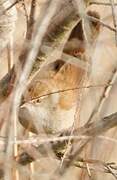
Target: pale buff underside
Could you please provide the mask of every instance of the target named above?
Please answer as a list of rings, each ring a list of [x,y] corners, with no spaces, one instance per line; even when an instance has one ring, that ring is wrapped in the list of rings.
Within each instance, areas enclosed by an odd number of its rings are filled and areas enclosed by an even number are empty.
[[[41,70],[41,71],[31,82],[28,87],[27,93],[26,91],[24,97],[24,98],[26,102],[20,109],[19,115],[20,119],[20,121],[27,129],[29,125],[30,126],[32,131],[35,132],[35,128],[40,132],[43,128],[48,132],[56,132],[71,127],[74,121],[74,117],[76,109],[76,105],[78,101],[78,97],[79,91],[77,90],[63,92],[54,94],[54,92],[71,88],[77,87],[82,84],[82,80],[84,73],[84,71],[74,65],[70,64],[64,64],[57,73],[56,73],[51,64]],[[52,93],[53,91],[53,94],[45,96],[45,97],[38,99],[34,100],[30,100],[32,99],[46,94]],[[38,100],[40,102],[35,102]],[[35,127],[34,126],[35,123]]]

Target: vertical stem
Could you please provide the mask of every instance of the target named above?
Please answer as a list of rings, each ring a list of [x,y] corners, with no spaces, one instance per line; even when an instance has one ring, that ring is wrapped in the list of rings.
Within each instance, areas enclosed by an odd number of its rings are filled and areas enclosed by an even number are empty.
[[[115,11],[116,13],[114,0],[110,0],[112,12],[113,20],[114,26],[116,31],[115,32],[115,37],[116,47],[117,45],[117,22],[116,15]]]
[[[8,73],[9,73],[13,65],[14,60],[13,59],[13,37],[10,37],[9,44],[8,42],[7,49],[7,53],[8,57],[7,55],[8,59]]]
[[[29,19],[27,26],[27,30],[26,39],[31,40],[34,29],[34,25],[35,19],[34,21],[35,14],[36,4],[36,0],[32,0],[31,4],[31,8],[30,12]]]

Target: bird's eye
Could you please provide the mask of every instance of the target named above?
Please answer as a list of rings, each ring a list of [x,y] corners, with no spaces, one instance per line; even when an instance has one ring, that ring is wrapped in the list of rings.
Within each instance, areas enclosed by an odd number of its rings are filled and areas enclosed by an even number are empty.
[[[28,91],[31,92],[32,88],[30,88],[32,87],[28,88]]]
[[[74,50],[73,54],[74,56],[78,56],[79,55],[79,51],[78,50]]]
[[[41,101],[41,99],[39,97],[38,99],[34,99],[30,101],[34,104],[42,102]]]
[[[37,98],[36,103],[40,103],[41,102],[39,98],[38,100]]]

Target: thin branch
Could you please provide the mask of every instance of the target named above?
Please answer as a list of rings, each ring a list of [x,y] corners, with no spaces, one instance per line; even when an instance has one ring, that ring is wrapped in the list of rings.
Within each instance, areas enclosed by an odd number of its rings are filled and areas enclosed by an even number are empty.
[[[3,13],[7,12],[8,11],[17,4],[21,1],[23,0],[16,0],[15,2],[10,5],[10,6],[5,9]]]
[[[63,5],[60,9],[59,13],[55,16],[52,22],[53,23],[50,23],[43,40],[43,43],[42,43],[40,48],[46,43],[48,42],[51,43],[51,47],[55,47],[54,48],[53,52],[49,55],[48,53],[48,58],[45,53],[43,53],[39,52],[38,57],[38,59],[36,56],[36,60],[33,66],[33,69],[31,74],[33,75],[40,69],[40,65],[44,62],[49,62],[52,56],[52,53],[53,53],[54,57],[58,58],[61,56],[64,45],[65,44],[70,33],[74,27],[80,20],[78,15],[74,9],[73,4],[72,6],[72,1],[68,0],[66,0]],[[16,75],[15,68],[13,67],[10,72],[11,73],[6,74],[2,80],[0,82],[0,102],[4,101],[12,91],[13,87],[14,86],[10,84],[13,84],[16,77]],[[24,45],[23,49],[19,57],[19,61],[20,62],[22,68],[24,66],[27,56],[30,50],[30,46],[32,47],[32,45],[29,45],[30,44],[26,41]],[[41,16],[40,20],[40,24],[44,16],[44,12],[48,9],[47,8],[45,3],[45,11],[43,8],[43,16]],[[61,50],[58,54],[57,52],[60,48],[61,46]],[[41,25],[37,26],[40,27],[40,26]],[[61,45],[62,43],[62,47]]]
[[[86,162],[86,168],[89,178],[91,178],[91,172],[89,166],[88,162],[87,164]]]
[[[85,89],[94,88],[101,87],[99,88],[106,86],[106,87],[113,86],[113,84],[109,83],[111,84],[102,84],[94,85],[82,86],[70,88],[56,91],[44,94],[43,95],[32,98],[31,101],[34,101],[40,99],[40,98],[48,96],[54,94],[61,93],[69,91],[72,91],[80,89]]]
[[[112,166],[106,165],[106,167],[108,170],[115,178],[117,180],[117,172],[113,172],[115,171],[110,167]]]
[[[90,20],[93,20],[95,22],[99,22],[100,24],[101,25],[107,28],[112,31],[116,32],[116,29],[115,28],[110,26],[111,25],[106,24],[102,21],[97,18],[93,17],[89,15],[86,15],[84,16]]]
[[[26,38],[27,40],[31,40],[34,30],[35,16],[36,2],[36,0],[32,0],[31,4],[31,8],[28,22],[27,23],[27,29]]]
[[[107,6],[111,6],[111,3],[100,2],[94,1],[89,1],[89,5],[100,5]],[[116,6],[117,6],[117,3],[113,4]]]
[[[88,142],[94,137],[99,135],[104,132],[116,126],[117,126],[117,112],[115,113],[110,115],[106,117],[101,119],[100,121],[91,123],[88,127],[85,127],[85,126],[75,131],[75,135],[77,135],[77,137],[75,136],[73,136],[73,140],[75,138],[80,138],[80,135],[86,136],[88,137],[84,137],[86,141],[85,140],[85,144],[84,141],[82,145],[80,148],[83,148],[87,143],[87,139],[88,141]],[[40,145],[40,138],[38,138],[37,137],[36,142],[31,143],[34,145],[32,147],[34,148],[34,147],[43,154],[46,152],[43,150],[42,152],[43,146],[44,148],[43,143],[45,146],[45,143],[51,143],[52,146],[54,151],[57,153],[58,152],[60,152],[56,150],[59,149],[59,150],[65,148],[66,141],[69,140],[69,137],[68,137],[71,131],[69,130],[68,130],[65,132],[62,133],[67,135],[66,137],[62,137],[52,138],[42,141],[44,140],[42,140]],[[92,163],[100,164],[106,167],[106,164],[97,160],[82,160],[80,157],[80,159],[73,156],[73,153],[72,156],[68,157],[67,158],[67,165],[63,172],[65,173],[66,169],[67,168],[71,165],[73,165],[80,166],[78,162],[83,161],[88,163],[88,164]],[[26,164],[30,163],[35,160],[35,155],[34,158],[32,153],[30,156],[30,152],[28,155],[28,148],[25,148],[26,151],[25,151],[17,156],[16,158],[16,162],[22,165],[26,165]],[[108,163],[109,166],[114,170],[114,169],[117,170],[117,167],[111,163],[110,164]],[[109,172],[108,168],[106,168],[105,170],[104,168],[104,172]],[[4,170],[0,169],[2,173],[1,173],[3,177],[3,171]],[[92,168],[95,170],[95,167]],[[101,169],[103,172],[103,168]],[[33,144],[37,144],[35,145]],[[60,134],[59,135],[60,137]],[[81,166],[82,168],[82,165]],[[99,169],[100,171],[100,168]]]
[[[46,44],[47,45],[51,43],[51,47],[54,47],[52,51],[48,52],[48,55],[45,51],[43,52],[40,51],[38,58],[35,63],[33,67],[32,73],[34,77],[34,74],[37,74],[37,72],[39,69],[40,65],[40,61],[44,62],[48,62],[49,63],[58,59],[61,57],[63,49],[73,28],[74,28],[81,19],[80,18],[74,9],[73,5],[69,4],[66,4],[66,6],[62,8],[60,12],[52,20],[52,24],[47,30],[47,32],[43,41],[42,46]]]
[[[24,0],[22,0],[22,5],[24,10],[26,21],[27,27],[26,32],[28,31],[28,27],[29,19],[27,10],[26,5]],[[28,33],[26,33],[26,34],[27,34]]]
[[[85,70],[86,72],[87,70],[89,66],[90,65],[86,62],[77,57],[72,56],[71,54],[66,54],[68,53],[63,52],[61,58],[63,60],[67,63],[70,63]],[[46,45],[42,45],[41,50],[41,52],[45,54],[46,58],[47,57],[51,54],[52,54],[53,50],[53,46],[52,48],[51,43],[49,44],[48,42],[48,46]],[[59,49],[55,52],[57,52],[57,54],[61,52],[60,51]]]
[[[30,52],[29,50],[25,60],[26,62],[24,67],[22,71],[21,72],[19,67],[19,72],[17,72],[16,82],[15,80],[16,85],[13,90],[11,97],[11,101],[9,111],[9,118],[7,124],[7,128],[8,140],[6,144],[6,150],[5,148],[6,155],[5,160],[6,160],[4,164],[5,170],[5,178],[9,177],[10,180],[11,176],[11,169],[12,163],[8,168],[7,163],[13,160],[13,147],[10,143],[10,142],[14,137],[14,135],[12,129],[11,122],[13,122],[15,121],[17,117],[17,113],[18,107],[20,103],[22,95],[26,87],[26,82],[28,78],[33,64],[35,60],[38,53],[38,49],[40,48],[42,40],[47,28],[49,25],[51,19],[55,13],[56,11],[56,9],[60,2],[56,0],[52,1],[51,1],[48,7],[47,12],[40,25],[40,21],[38,21],[38,27],[41,27],[36,30],[33,40],[33,47],[30,48]]]
[[[108,96],[111,89],[111,87],[105,87],[103,92],[99,100],[99,101],[95,107],[89,118],[87,122],[87,124],[92,120],[95,114],[99,113],[102,107]],[[114,83],[117,76],[117,68],[115,67],[111,76],[109,80],[108,79],[108,83]],[[113,3],[112,5],[113,19],[115,28],[114,29],[115,33],[117,33],[117,28],[115,16],[115,11]],[[107,24],[107,26],[109,29],[110,27],[109,25],[109,28]]]
[[[99,121],[94,122],[89,124],[87,127],[83,127],[83,130],[82,127],[80,131],[76,131],[76,134],[79,135],[86,135],[90,136],[89,139],[85,139],[85,140],[78,143],[73,144],[73,152],[67,157],[68,159],[66,161],[64,160],[63,166],[52,175],[55,175],[55,173],[60,177],[64,174],[74,161],[76,161],[79,155],[87,144],[89,142],[96,136],[107,131],[109,129],[113,127],[117,126],[117,113],[113,113],[115,114],[111,114],[111,115],[104,118]]]
[[[101,110],[106,100],[107,99],[112,88],[112,85],[111,87],[107,86],[106,86],[103,91],[99,99],[99,100],[91,114],[86,124],[87,124],[92,121],[95,115],[95,114],[100,113]],[[115,69],[114,69],[112,74],[108,81],[109,84],[113,84],[114,86],[114,83],[117,77],[117,70],[115,66]]]
[[[116,47],[117,45],[117,20],[116,15],[115,4],[113,0],[110,0],[112,12],[113,20],[114,26],[116,30],[115,33],[115,37]]]
[[[84,126],[75,130],[74,131],[74,135],[70,137],[73,138],[82,138],[80,139],[84,140],[82,146],[80,148],[84,147],[87,142],[91,140],[96,136],[97,136],[107,131],[112,128],[117,126],[117,112],[103,118],[99,121],[93,122],[88,125],[89,126]],[[36,145],[35,144],[35,148],[39,151],[42,152],[42,153],[46,151],[42,151],[43,147],[44,147],[43,144],[45,145],[45,141],[46,143],[50,143],[55,153],[56,153],[65,148],[66,146],[66,144],[69,139],[69,136],[68,138],[66,137],[70,135],[71,132],[71,129],[67,130],[63,130],[65,131],[58,133],[52,136],[56,136],[53,138],[47,139],[43,141],[42,139],[41,144],[40,143],[40,138],[35,138],[35,142],[34,141],[33,146],[34,146],[34,142]],[[25,162],[26,165],[28,163],[26,159],[28,159],[28,153],[24,152],[25,154],[25,159],[22,159],[23,155],[22,155],[23,153],[17,157],[19,160]],[[77,152],[79,148],[79,144],[78,147]],[[73,160],[73,162],[75,158],[76,159],[75,157]],[[76,150],[76,145],[75,148]],[[33,158],[33,153],[32,156]]]
[[[86,163],[88,163],[90,171],[94,171],[99,172],[108,173],[112,174],[117,180],[117,174],[116,176],[117,170],[116,164],[112,163],[106,163],[102,161],[93,159],[94,160],[90,159],[85,159],[79,158],[78,161],[74,162],[74,165],[77,167],[86,169]]]
[[[8,62],[8,73],[10,73],[10,71],[14,63],[13,57],[14,59],[13,48],[13,37],[10,37],[9,43],[7,45],[7,52],[8,56],[7,54]]]

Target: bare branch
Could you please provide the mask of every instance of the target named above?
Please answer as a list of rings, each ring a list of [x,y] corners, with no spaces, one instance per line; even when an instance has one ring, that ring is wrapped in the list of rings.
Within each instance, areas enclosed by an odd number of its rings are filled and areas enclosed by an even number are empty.
[[[113,20],[114,26],[116,30],[115,33],[115,37],[116,47],[117,45],[117,20],[115,12],[116,12],[115,8],[115,4],[113,0],[110,0],[112,12]]]
[[[78,14],[74,10],[73,6],[71,2],[66,0],[63,7],[61,7],[59,14],[55,16],[51,23],[46,31],[48,33],[46,33],[42,44],[40,45],[43,46],[43,43],[51,42],[51,46],[54,47],[55,50],[54,50],[53,54],[56,54],[56,58],[60,57],[65,43],[66,43],[68,37],[73,28],[78,22],[80,20]],[[0,101],[2,102],[11,92],[13,87],[11,85],[11,80],[13,85],[16,74],[14,67],[13,68],[8,75],[6,75],[0,82]],[[48,61],[52,58],[48,55],[48,56],[49,59],[46,58],[48,57],[44,55],[46,54],[40,52],[37,59],[37,55],[35,58],[36,60],[34,65],[33,66],[32,75],[40,69],[40,64],[41,66],[42,62],[50,62]],[[23,49],[19,57],[19,62],[21,63],[21,67],[23,67],[25,63],[26,59],[31,47],[32,47],[32,44],[26,41],[24,45]],[[44,14],[40,19],[40,21],[38,27],[40,27],[41,19],[41,18],[43,19]],[[59,48],[61,47],[61,50],[59,51],[56,49]],[[57,51],[59,52],[57,57]],[[3,92],[3,89],[7,90]],[[52,53],[49,54],[52,56]],[[45,6],[47,6],[46,4]],[[10,92],[9,90],[10,88]],[[52,37],[54,38],[51,38]]]
[[[64,161],[63,165],[58,171],[58,168],[56,172],[55,172],[58,176],[59,177],[63,175],[71,165],[74,161],[76,161],[79,156],[79,155],[87,144],[89,142],[96,136],[105,132],[109,129],[113,128],[113,127],[117,126],[117,113],[113,113],[115,114],[111,114],[111,115],[104,118],[99,121],[94,122],[89,124],[88,126],[81,128],[82,129],[74,132],[78,135],[88,135],[89,137],[88,139],[84,139],[84,140],[78,143],[73,144],[73,151],[69,154],[67,158],[69,159],[65,160]],[[55,176],[55,175],[56,174],[52,175]]]
[[[66,131],[55,134],[55,137],[53,139],[51,138],[47,140],[47,138],[45,141],[41,141],[42,143],[40,144],[40,138],[38,139],[35,138],[35,142],[36,144],[35,148],[39,149],[37,150],[40,151],[40,149],[42,153],[43,143],[51,143],[53,149],[56,153],[60,151],[60,149],[64,149],[68,140],[69,140],[69,136],[74,139],[80,138],[83,140],[84,139],[85,140],[85,144],[84,141],[83,142],[83,148],[86,143],[87,145],[87,142],[96,136],[97,136],[107,131],[112,128],[117,126],[117,112],[115,113],[103,118],[99,121],[90,123],[88,126],[84,126],[78,129],[74,130],[74,134],[73,137],[70,135],[71,131],[71,129],[67,130]],[[27,158],[28,160],[28,155],[25,151],[25,157],[26,159],[19,159],[23,157],[22,155],[19,155],[18,159],[24,162],[27,164],[26,160]],[[83,139],[82,139],[82,135],[83,136],[85,136]],[[77,153],[77,154],[78,155],[80,153]],[[34,142],[33,145],[34,147]],[[56,137],[57,135],[57,139]],[[67,137],[68,135],[68,139]],[[76,150],[78,151],[78,149]],[[65,135],[67,136],[64,136]],[[79,137],[76,137],[77,136]]]
[[[92,20],[96,22],[97,22],[101,23],[99,24],[107,28],[112,31],[116,32],[116,29],[112,27],[107,24],[104,23],[104,22],[97,18],[96,18],[88,15],[84,16],[90,20]]]
[[[100,5],[107,6],[111,6],[111,3],[100,2],[96,1],[90,1],[89,4],[91,5],[95,4],[93,5]],[[117,6],[117,3],[113,4],[116,6]]]
[[[98,85],[93,85],[83,86],[75,87],[67,89],[60,90],[53,92],[47,94],[47,93],[37,97],[32,98],[31,101],[34,101],[46,96],[53,95],[51,94],[61,93],[69,91],[75,91],[73,90],[83,89],[94,88],[101,87],[99,88],[106,86],[106,87],[113,86],[113,84],[107,84],[109,85],[105,84],[100,84]]]
[[[32,0],[31,4],[31,8],[28,22],[27,27],[26,39],[29,40],[31,40],[34,30],[34,26],[35,18],[34,19],[35,15],[35,10],[36,6],[35,3],[36,5],[36,0]]]

